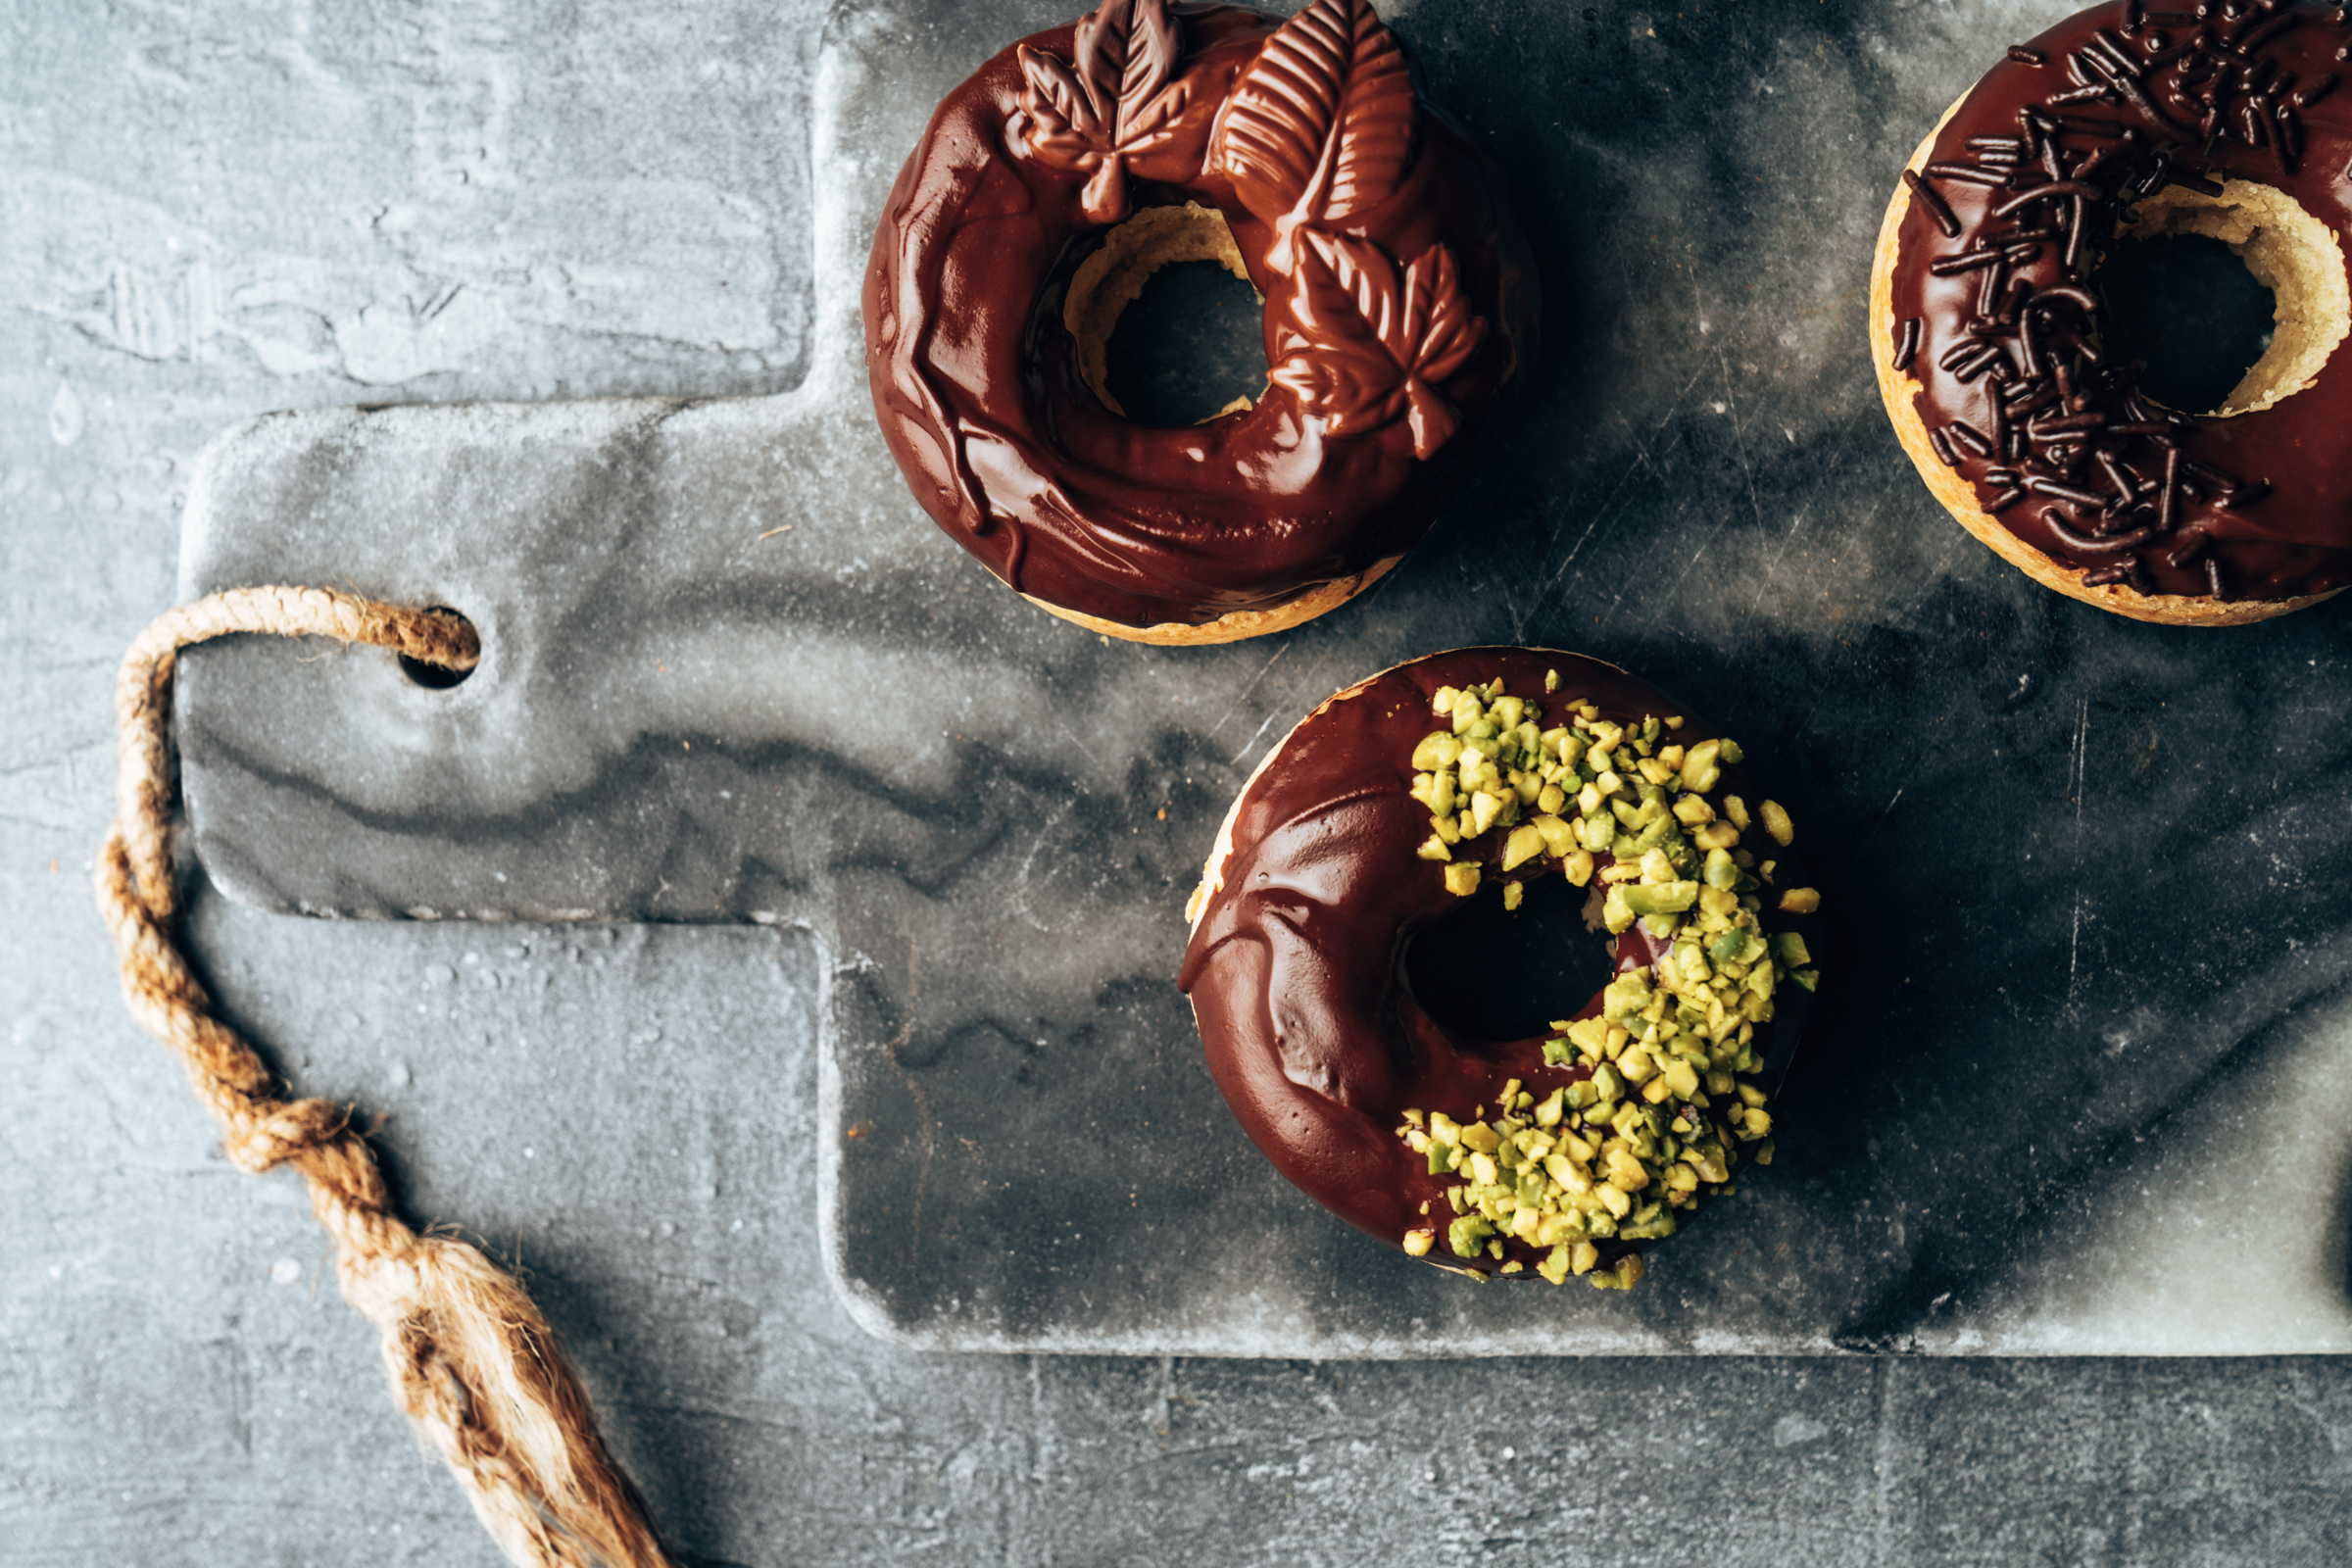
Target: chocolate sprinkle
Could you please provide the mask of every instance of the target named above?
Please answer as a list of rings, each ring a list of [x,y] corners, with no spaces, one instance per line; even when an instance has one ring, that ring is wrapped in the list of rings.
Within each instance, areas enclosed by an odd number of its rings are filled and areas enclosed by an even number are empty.
[[[1914,317],[1906,319],[1901,325],[1899,339],[1892,360],[1892,368],[1898,371],[1908,369],[1912,364],[1919,346],[1922,328],[1921,318]]]
[[[2097,187],[2078,180],[2058,179],[2012,196],[1994,207],[1990,215],[1995,218],[2007,218],[2022,209],[2058,196],[2100,198],[2104,195]]]
[[[2007,58],[2017,63],[2032,66],[2040,66],[2046,62],[2047,57],[2042,51],[2024,45],[2010,45],[2007,51]]]
[[[1929,208],[1942,233],[1947,237],[1957,237],[1961,231],[1961,224],[1943,200],[1916,172],[1904,170],[1903,178],[1918,199]]]
[[[2071,530],[2055,509],[2044,509],[2039,517],[2061,543],[2074,552],[2084,555],[2113,555],[2135,549],[2155,535],[2153,528],[2142,528],[2132,533],[2108,537],[2085,537]]]
[[[1940,259],[1930,266],[1931,273],[1937,276],[1950,276],[1990,265],[1999,260],[2002,253],[1996,247],[1964,252],[1952,257]]]
[[[1926,173],[1935,177],[1996,188],[2005,184],[2010,176],[2005,171],[1980,168],[1976,166],[1946,162],[1936,162],[1926,166]]]
[[[2089,491],[2044,476],[2036,475],[2026,479],[2027,488],[2036,493],[2089,508],[2099,508],[2105,504],[2106,498]]]

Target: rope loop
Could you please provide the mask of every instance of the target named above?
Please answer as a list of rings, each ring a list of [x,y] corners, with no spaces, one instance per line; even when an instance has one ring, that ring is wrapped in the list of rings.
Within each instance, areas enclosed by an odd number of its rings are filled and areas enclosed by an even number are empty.
[[[641,1500],[603,1446],[588,1397],[549,1324],[517,1282],[469,1244],[444,1233],[420,1234],[393,1210],[380,1166],[347,1107],[315,1098],[288,1101],[259,1051],[222,1018],[188,964],[176,939],[178,897],[170,848],[177,782],[169,726],[172,682],[180,649],[226,634],[318,635],[379,647],[441,667],[471,669],[482,654],[473,626],[453,612],[404,608],[324,589],[264,586],[220,594],[168,612],[134,639],[118,678],[119,763],[117,815],[97,858],[97,900],[119,955],[125,1002],[135,1018],[179,1057],[197,1093],[223,1127],[223,1152],[240,1169],[258,1173],[288,1162],[304,1174],[316,1214],[332,1239],[345,1299],[376,1326],[395,1399],[460,1482],[484,1528],[521,1568],[669,1568]]]

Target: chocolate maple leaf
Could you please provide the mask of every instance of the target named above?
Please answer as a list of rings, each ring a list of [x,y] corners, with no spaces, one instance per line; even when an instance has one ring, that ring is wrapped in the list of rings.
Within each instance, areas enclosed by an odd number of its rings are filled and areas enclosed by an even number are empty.
[[[1035,155],[1056,167],[1092,172],[1081,196],[1087,220],[1109,225],[1127,215],[1126,162],[1165,143],[1189,99],[1189,83],[1175,75],[1182,53],[1177,23],[1165,13],[1165,0],[1105,0],[1076,25],[1071,62],[1022,44],[1017,55],[1026,79],[1020,107],[1030,123],[1025,136]]]
[[[1211,139],[1208,166],[1228,176],[1244,206],[1277,231],[1268,262],[1276,270],[1289,271],[1295,231],[1303,224],[1347,219],[1387,199],[1402,183],[1418,114],[1401,48],[1365,0],[1317,0],[1275,32],[1234,85]]]
[[[1457,431],[1458,416],[1437,385],[1459,371],[1483,340],[1487,323],[1471,312],[1452,254],[1444,244],[1434,245],[1400,272],[1393,257],[1371,240],[1306,228],[1299,247],[1291,314],[1298,326],[1290,352],[1269,377],[1294,392],[1305,413],[1320,416],[1327,432],[1337,435],[1367,434],[1403,416],[1409,421],[1416,458],[1426,462]]]

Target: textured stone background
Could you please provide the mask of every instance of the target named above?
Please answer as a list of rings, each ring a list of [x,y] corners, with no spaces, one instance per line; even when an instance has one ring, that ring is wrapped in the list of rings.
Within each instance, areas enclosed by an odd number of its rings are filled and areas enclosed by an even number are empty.
[[[112,772],[108,695],[119,650],[172,596],[180,485],[203,440],[231,419],[276,407],[783,390],[800,377],[808,332],[807,94],[817,6],[64,4],[0,3],[0,482],[6,560],[0,734],[0,1563],[494,1562],[456,1490],[417,1454],[380,1390],[371,1346],[321,1276],[322,1245],[291,1181],[232,1172],[173,1066],[122,1016],[85,880]],[[459,1221],[521,1264],[580,1357],[620,1450],[689,1562],[1636,1562],[2335,1563],[2352,1557],[2352,1369],[2325,1359],[2207,1362],[1689,1360],[1334,1364],[918,1356],[864,1339],[832,1298],[812,1256],[815,946],[778,932],[327,926],[274,919],[199,897],[193,938],[212,980],[301,1087],[378,1110],[412,1211]],[[1825,10],[1924,124],[1958,82],[1972,44],[2032,30],[2038,8]],[[1592,7],[1595,60],[1645,62],[1695,34],[1662,11]],[[1485,9],[1421,0],[1400,27],[1483,24]],[[800,1106],[780,1123],[727,1114],[736,1102]],[[1758,101],[1792,62],[1756,62]]]

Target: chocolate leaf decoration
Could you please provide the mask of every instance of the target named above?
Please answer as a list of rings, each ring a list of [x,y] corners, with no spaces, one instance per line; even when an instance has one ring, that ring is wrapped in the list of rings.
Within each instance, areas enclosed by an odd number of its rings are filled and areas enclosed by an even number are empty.
[[[1105,0],[1076,24],[1071,63],[1024,45],[1017,54],[1026,79],[1020,106],[1032,124],[1027,137],[1031,150],[1050,165],[1092,172],[1081,197],[1090,222],[1116,223],[1128,211],[1124,162],[1165,143],[1189,99],[1189,84],[1175,74],[1182,56],[1178,24],[1166,12],[1164,0]]]
[[[1209,148],[1209,165],[1227,175],[1244,205],[1263,221],[1282,223],[1283,235],[1302,222],[1343,220],[1384,201],[1401,185],[1418,113],[1400,46],[1365,0],[1317,0],[1272,35],[1233,87]]]
[[[1404,416],[1413,433],[1416,457],[1426,462],[1456,431],[1458,417],[1437,385],[1459,371],[1483,340],[1487,323],[1472,313],[1449,249],[1435,244],[1399,272],[1395,260],[1369,239],[1303,229],[1290,312],[1299,330],[1286,335],[1286,356],[1269,377],[1297,394],[1304,411],[1321,417],[1328,432],[1339,435],[1368,433]]]
[[[1394,422],[1404,401],[1393,368],[1379,359],[1330,350],[1312,346],[1287,359],[1269,371],[1269,382],[1288,388],[1297,396],[1303,410],[1320,417],[1327,433],[1334,435],[1361,435]]]
[[[1114,145],[1124,145],[1146,109],[1172,77],[1180,54],[1176,23],[1165,15],[1164,0],[1107,0],[1078,24],[1074,42],[1078,73],[1094,95],[1102,119],[1111,129]]]
[[[1027,82],[1020,103],[1031,123],[1027,138],[1032,149],[1048,162],[1063,167],[1091,167],[1093,150],[1104,139],[1097,108],[1068,65],[1056,57],[1022,44],[1016,52]]]

